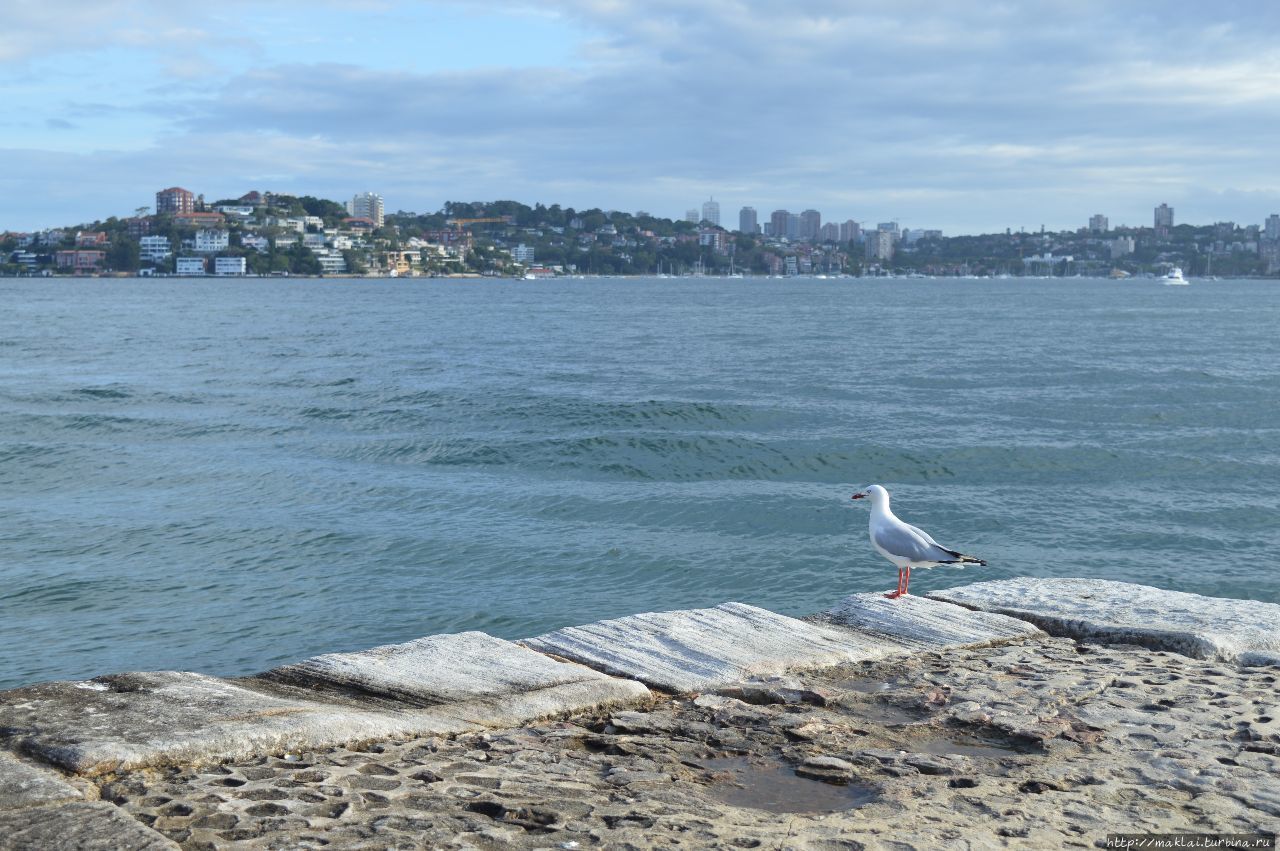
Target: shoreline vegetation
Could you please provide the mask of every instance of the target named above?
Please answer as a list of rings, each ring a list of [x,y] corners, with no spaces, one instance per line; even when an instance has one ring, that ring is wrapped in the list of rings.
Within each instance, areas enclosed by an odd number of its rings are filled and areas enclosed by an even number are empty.
[[[827,235],[790,239],[733,230],[708,221],[671,220],[647,214],[526,204],[513,201],[447,203],[436,213],[395,212],[374,219],[352,215],[339,203],[321,198],[254,192],[240,198],[195,202],[190,212],[153,214],[139,207],[134,214],[41,231],[0,233],[0,276],[133,276],[448,277],[467,276],[512,278],[634,276],[711,277],[1158,277],[1176,268],[1192,278],[1280,277],[1280,240],[1268,228],[1224,222],[1208,226],[1127,227],[954,236],[886,223],[867,229],[852,221],[816,230]]]
[[[182,672],[125,673],[0,691],[0,847],[194,849],[245,847],[638,848],[677,843],[685,847],[932,848],[967,843],[976,847],[1096,847],[1114,833],[1274,833],[1280,825],[1280,724],[1274,709],[1280,661],[1280,605],[1200,596],[1105,580],[1024,578],[986,582],[891,602],[879,594],[853,594],[822,613],[798,620],[737,602],[698,610],[633,615],[508,642],[476,632],[440,635],[371,650],[319,656],[249,677],[224,679]]]

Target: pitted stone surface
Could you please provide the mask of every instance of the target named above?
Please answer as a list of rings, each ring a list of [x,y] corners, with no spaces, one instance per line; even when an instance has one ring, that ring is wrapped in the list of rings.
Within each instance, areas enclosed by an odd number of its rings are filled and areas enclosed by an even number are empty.
[[[819,617],[822,622],[849,627],[872,637],[893,641],[914,649],[979,646],[1017,639],[1043,637],[1045,633],[1025,620],[974,610],[950,603],[913,595],[890,599],[879,593],[849,595]]]
[[[336,689],[358,693],[362,700],[385,701],[397,707],[426,707],[468,723],[495,726],[516,724],[530,719],[649,699],[649,692],[640,682],[608,676],[585,666],[555,660],[527,648],[478,632],[431,636],[402,644],[377,647],[366,651],[324,655],[268,671],[263,678],[309,688]]]
[[[112,804],[97,802],[78,802],[70,804],[8,811],[0,810],[0,851],[131,851],[177,851],[179,845],[157,832],[148,828]]]
[[[1280,665],[1280,605],[1256,601],[1215,598],[1108,580],[1020,578],[980,583],[929,593],[929,597],[984,611],[1004,614],[1028,621],[1055,635],[1137,645],[1173,651],[1195,658],[1226,661],[1248,665]]]
[[[633,678],[669,692],[689,692],[714,689],[754,676],[774,674],[791,669],[818,667],[856,660],[874,659],[905,650],[897,641],[866,636],[846,630],[801,621],[741,603],[723,603],[715,608],[642,614],[557,630],[522,642],[532,648],[576,661],[612,674]]]
[[[663,699],[643,710],[622,709],[511,728],[240,760],[225,765],[123,774],[102,785],[102,796],[187,848],[628,848],[794,848],[798,849],[1095,848],[1120,826],[1129,832],[1256,833],[1280,829],[1280,745],[1268,724],[1277,688],[1277,673],[1265,668],[1237,668],[1134,647],[1091,647],[1052,637],[947,653],[928,652],[788,674],[796,689],[827,696],[823,703],[750,703],[720,694]]]
[[[84,797],[83,793],[55,771],[32,763],[0,750],[0,811],[80,799]]]

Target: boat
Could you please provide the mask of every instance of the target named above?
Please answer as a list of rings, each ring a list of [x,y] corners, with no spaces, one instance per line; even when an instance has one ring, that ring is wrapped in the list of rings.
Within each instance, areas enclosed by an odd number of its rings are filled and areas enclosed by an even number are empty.
[[[1188,285],[1189,283],[1184,277],[1181,268],[1175,266],[1170,269],[1164,277],[1163,282],[1166,285]]]

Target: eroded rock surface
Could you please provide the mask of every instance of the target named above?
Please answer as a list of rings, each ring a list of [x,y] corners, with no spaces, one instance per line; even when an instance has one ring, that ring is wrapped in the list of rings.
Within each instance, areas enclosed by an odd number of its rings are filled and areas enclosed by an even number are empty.
[[[206,767],[125,772],[103,782],[101,796],[187,849],[346,847],[409,848],[691,848],[932,849],[943,847],[1092,848],[1110,832],[1180,831],[1243,833],[1280,830],[1280,735],[1275,727],[1276,673],[1266,668],[1237,668],[1138,647],[1082,646],[1065,639],[1043,639],[946,654],[922,653],[760,678],[749,702],[726,693],[666,698],[648,708],[616,710],[498,730],[385,741],[370,746],[291,752]]]
[[[929,597],[984,611],[1005,614],[1031,622],[1054,635],[1140,645],[1177,652],[1197,658],[1221,660],[1246,665],[1280,665],[1280,605],[1249,600],[1217,598],[1107,580],[1018,578],[969,585],[930,593]]]

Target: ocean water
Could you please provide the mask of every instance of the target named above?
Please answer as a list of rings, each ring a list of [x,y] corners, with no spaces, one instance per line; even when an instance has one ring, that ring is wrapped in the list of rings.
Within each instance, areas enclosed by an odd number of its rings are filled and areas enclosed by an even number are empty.
[[[1104,577],[1223,596],[1280,601],[1280,283],[1206,280],[1178,289],[1147,280],[752,280],[674,279],[514,281],[362,280],[5,280],[0,292],[0,687],[125,670],[184,669],[234,676],[314,655],[475,628],[513,639],[606,617],[738,600],[802,616],[853,592],[892,589],[897,573],[867,543],[865,508],[847,498],[854,489],[878,481],[893,491],[895,511],[948,545],[988,559],[987,569],[916,571],[913,592],[1014,575]]]

